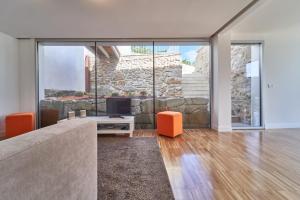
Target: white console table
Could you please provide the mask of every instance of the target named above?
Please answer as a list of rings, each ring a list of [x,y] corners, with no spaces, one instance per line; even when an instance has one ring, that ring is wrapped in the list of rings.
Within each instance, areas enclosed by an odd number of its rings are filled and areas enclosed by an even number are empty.
[[[127,124],[129,125],[129,129],[127,130],[106,129],[98,129],[97,132],[99,134],[129,134],[131,138],[132,137],[134,129],[134,116],[123,116],[123,118],[111,118],[107,116],[97,116],[93,117],[87,117],[88,119],[95,120],[97,123],[97,125],[104,124]]]
[[[129,134],[131,138],[133,136],[134,126],[134,116],[123,116],[123,118],[111,118],[108,116],[90,116],[85,118],[89,119],[94,120],[97,122],[97,133],[100,134]],[[108,124],[106,125],[112,124],[110,125],[117,124],[128,124],[129,127],[128,130],[110,129],[98,129],[98,125],[102,125],[100,124]],[[61,123],[68,120],[69,119],[65,119],[58,121],[58,123]]]

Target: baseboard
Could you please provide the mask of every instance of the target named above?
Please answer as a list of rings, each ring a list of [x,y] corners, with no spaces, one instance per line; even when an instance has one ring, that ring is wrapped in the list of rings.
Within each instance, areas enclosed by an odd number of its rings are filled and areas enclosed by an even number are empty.
[[[231,132],[232,130],[232,128],[230,127],[225,126],[227,127],[223,126],[221,126],[217,127],[213,126],[215,127],[212,127],[212,129],[217,131],[220,132]]]
[[[265,129],[281,129],[296,128],[300,128],[300,122],[298,123],[266,123],[265,125]]]

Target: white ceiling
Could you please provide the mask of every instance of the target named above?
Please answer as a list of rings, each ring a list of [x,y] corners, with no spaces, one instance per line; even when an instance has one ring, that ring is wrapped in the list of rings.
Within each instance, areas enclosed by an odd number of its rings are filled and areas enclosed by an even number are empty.
[[[0,0],[0,31],[18,38],[170,38],[187,37],[208,38],[235,15],[253,0]]]
[[[245,33],[249,34],[254,33],[265,33],[289,29],[289,28],[300,27],[300,10],[299,12],[300,4],[300,0],[264,0],[254,8],[250,10],[244,17],[240,18],[239,22],[231,29],[233,32],[240,33]]]

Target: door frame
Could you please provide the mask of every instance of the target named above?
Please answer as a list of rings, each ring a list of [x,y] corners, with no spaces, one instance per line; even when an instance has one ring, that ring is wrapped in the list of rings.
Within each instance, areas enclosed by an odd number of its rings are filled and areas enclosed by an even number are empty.
[[[259,45],[260,47],[259,69],[260,75],[260,126],[256,127],[236,127],[232,126],[232,129],[235,130],[264,130],[265,128],[265,122],[264,103],[264,93],[265,95],[263,84],[264,86],[264,74],[265,74],[263,69],[264,63],[263,64],[264,58],[263,60],[264,52],[264,41],[262,40],[232,40],[231,42],[231,46],[236,45]]]

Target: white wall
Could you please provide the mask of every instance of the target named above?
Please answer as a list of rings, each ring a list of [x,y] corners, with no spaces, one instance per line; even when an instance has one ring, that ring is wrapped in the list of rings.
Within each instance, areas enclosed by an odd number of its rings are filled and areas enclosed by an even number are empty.
[[[279,30],[257,35],[258,34],[240,34],[236,33],[232,34],[232,39],[237,40],[264,40],[263,51],[263,69],[262,71],[263,83],[262,87],[263,91],[263,101],[265,128],[293,128],[300,127],[300,105],[299,101],[300,97],[300,77],[299,79],[300,71],[300,27],[292,27],[288,29]]]
[[[263,58],[262,75],[263,81],[262,85],[263,93],[263,104],[265,128],[300,128],[300,66],[300,15],[299,11],[300,1],[296,0],[272,0],[265,3],[240,21],[232,30],[231,40],[244,40],[248,41],[255,40],[261,40],[264,42],[263,49]]]
[[[85,91],[85,81],[84,50],[84,46],[46,46],[40,45],[39,48],[39,90],[40,98],[44,98],[44,89],[69,90],[81,91]]]
[[[35,44],[35,40],[31,39],[20,39],[19,42],[19,76],[20,101],[20,112],[36,112],[36,63],[35,55],[36,49]]]
[[[162,0],[77,0],[73,1],[61,0],[28,0],[24,1],[20,0],[2,0],[0,3],[0,23],[1,29],[17,38],[169,38],[208,38],[224,24],[252,1],[250,0]]]
[[[230,34],[226,33],[217,35],[213,39],[213,90],[212,113],[212,128],[221,132],[232,131],[231,120],[231,92],[230,88],[231,78],[231,54]]]
[[[4,124],[4,119],[6,115],[14,112],[18,112],[19,108],[19,84],[18,61],[18,40],[11,37],[0,32],[0,135],[3,135],[5,129]]]

